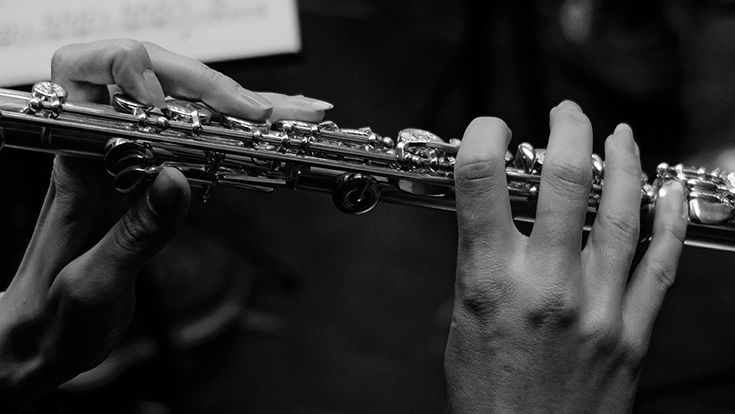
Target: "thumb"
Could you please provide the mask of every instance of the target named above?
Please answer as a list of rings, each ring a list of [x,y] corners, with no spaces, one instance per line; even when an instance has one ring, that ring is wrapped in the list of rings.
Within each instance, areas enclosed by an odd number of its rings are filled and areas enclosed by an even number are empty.
[[[136,202],[90,252],[91,256],[102,265],[125,271],[139,271],[174,235],[183,222],[188,212],[191,193],[187,180],[180,171],[174,168],[163,168],[143,197]]]
[[[134,281],[140,270],[173,236],[183,222],[187,213],[191,194],[187,181],[181,172],[172,168],[164,168],[146,192],[103,237],[94,247],[65,267],[52,285],[49,295],[55,315],[47,342],[52,345],[49,354],[51,374],[63,380],[100,363],[125,330],[131,319],[134,305]]]
[[[164,168],[146,192],[103,237],[96,245],[80,258],[77,269],[83,269],[79,275],[82,279],[76,281],[77,294],[83,296],[92,295],[100,298],[123,290],[132,283],[142,267],[170,240],[181,226],[188,211],[191,194],[187,181],[181,172],[174,168]]]

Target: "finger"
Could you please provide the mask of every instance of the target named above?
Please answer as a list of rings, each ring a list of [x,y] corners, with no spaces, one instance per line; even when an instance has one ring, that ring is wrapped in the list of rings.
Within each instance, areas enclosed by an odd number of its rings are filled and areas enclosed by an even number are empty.
[[[577,104],[570,101],[564,101],[550,111],[550,136],[542,171],[536,217],[531,236],[531,244],[539,249],[559,251],[562,258],[570,254],[578,254],[581,248],[582,238],[582,228],[585,221],[592,179],[592,131],[590,122]]]
[[[32,236],[11,287],[23,289],[23,295],[30,297],[46,292],[53,279],[63,267],[91,246],[90,240],[97,240],[101,235],[100,228],[109,222],[110,208],[99,208],[105,204],[117,205],[113,200],[125,202],[125,198],[113,194],[108,177],[99,173],[103,166],[97,161],[67,157],[56,157],[52,171],[52,178]]]
[[[190,195],[190,190],[184,177],[177,169],[165,168],[146,192],[102,239],[88,251],[65,267],[53,283],[48,295],[53,317],[50,336],[57,352],[52,356],[63,356],[63,360],[56,362],[60,371],[78,371],[90,368],[100,362],[122,335],[131,318],[134,304],[134,282],[141,268],[156,254],[181,226],[188,210]]]
[[[320,122],[324,117],[326,111],[332,109],[333,105],[327,102],[302,96],[290,96],[278,93],[264,92],[257,93],[267,100],[273,107],[273,111],[270,117],[270,121],[276,121],[284,119],[293,120],[299,120],[309,122]]]
[[[84,270],[77,273],[85,279],[78,284],[82,287],[96,288],[103,286],[114,291],[130,283],[141,269],[165,244],[175,233],[183,222],[188,210],[191,193],[186,179],[181,172],[174,168],[164,168],[145,194],[123,216],[116,224],[95,246],[82,256],[80,265]]]
[[[457,155],[455,167],[455,180],[456,202],[459,235],[460,253],[466,250],[490,246],[507,245],[509,240],[517,236],[517,232],[513,226],[505,172],[505,155],[511,136],[511,132],[504,122],[497,118],[485,117],[473,120],[466,130]]]
[[[647,344],[652,327],[668,288],[674,281],[681,251],[686,232],[688,210],[681,183],[674,181],[669,181],[663,186],[659,193],[659,197],[656,203],[652,237],[649,248],[634,272],[627,289],[623,304],[623,313],[625,328],[631,339]]]
[[[217,111],[249,120],[265,120],[271,115],[273,108],[270,102],[256,93],[245,89],[232,79],[217,71],[213,70],[204,64],[169,51],[146,41],[145,46],[151,57],[155,71],[166,93],[174,97],[194,101],[202,101]]]
[[[84,303],[97,306],[114,300],[129,291],[139,271],[173,236],[183,223],[188,210],[191,193],[186,179],[181,172],[173,168],[164,168],[145,193],[102,238],[97,244],[62,270],[52,286],[53,291],[61,291],[63,296],[77,303]]]
[[[598,211],[586,248],[591,258],[591,263],[596,269],[590,274],[597,275],[589,280],[593,284],[592,295],[599,294],[599,301],[611,301],[619,307],[622,294],[637,245],[640,223],[641,181],[641,168],[632,131],[628,125],[620,123],[605,144],[605,181]]]
[[[110,210],[98,206],[107,204],[127,206],[126,200],[112,194],[109,179],[98,162],[67,157],[56,157],[50,187],[36,228],[19,273],[25,280],[29,275],[35,289],[47,289],[59,270],[84,251],[101,236],[99,229],[110,223],[102,212]],[[69,45],[60,49],[54,54],[51,65],[52,80],[65,87],[71,100],[109,102],[108,84],[117,84],[136,99],[149,105],[163,106],[164,94],[161,86],[154,73],[150,57],[142,43],[130,40],[106,40],[90,43]],[[91,212],[81,217],[79,211]]]
[[[150,56],[142,43],[130,40],[105,40],[90,43],[69,45],[60,49],[54,54],[51,65],[52,80],[66,88],[70,100],[90,101],[106,103],[110,100],[106,85],[117,84],[134,98],[146,104],[160,107],[164,106],[164,95],[162,87],[155,74]]]

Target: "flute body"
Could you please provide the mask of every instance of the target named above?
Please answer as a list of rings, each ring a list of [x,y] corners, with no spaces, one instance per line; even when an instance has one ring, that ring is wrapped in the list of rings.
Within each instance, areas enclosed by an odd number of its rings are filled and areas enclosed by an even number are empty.
[[[345,213],[360,214],[370,211],[379,201],[454,211],[454,184],[453,171],[459,140],[446,142],[430,132],[418,129],[403,129],[394,139],[377,134],[368,128],[346,129],[328,121],[317,124],[287,120],[258,123],[215,112],[203,104],[178,100],[168,101],[166,109],[150,108],[123,95],[114,94],[111,105],[67,101],[65,89],[50,82],[39,82],[28,92],[0,89],[0,137],[4,147],[102,159],[108,173],[114,177],[113,185],[121,192],[131,191],[144,181],[153,179],[164,166],[177,167],[187,178],[201,200],[206,200],[215,186],[227,186],[270,193],[282,188],[330,193],[336,207]],[[661,163],[652,182],[643,176],[641,182],[641,211],[644,222],[650,223],[659,188],[667,180],[681,180],[687,193],[690,220],[686,244],[735,252],[735,174]],[[522,142],[515,153],[506,152],[506,176],[514,219],[523,222],[533,222],[545,152]],[[594,220],[604,183],[604,161],[593,154],[591,165],[593,172],[588,207],[588,229]]]

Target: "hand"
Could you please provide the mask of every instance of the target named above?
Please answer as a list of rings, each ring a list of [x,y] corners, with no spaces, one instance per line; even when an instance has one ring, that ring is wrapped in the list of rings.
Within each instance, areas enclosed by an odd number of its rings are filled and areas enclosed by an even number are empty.
[[[165,168],[148,189],[124,196],[113,192],[111,182],[100,162],[66,157],[56,157],[49,188],[34,234],[17,273],[7,290],[0,296],[0,399],[13,406],[25,403],[79,373],[95,366],[107,356],[127,328],[134,308],[134,282],[140,270],[164,245],[181,225],[188,211],[190,190],[184,176],[176,169]],[[67,89],[71,101],[109,102],[108,85],[115,85],[139,101],[160,107],[164,104],[164,95],[202,101],[218,111],[251,120],[288,118],[319,122],[331,104],[309,98],[270,93],[260,95],[243,88],[230,78],[200,63],[172,53],[152,44],[126,40],[112,40],[67,46],[57,51],[52,60],[52,80]]]
[[[582,246],[582,235],[591,183],[592,128],[588,119],[576,104],[567,100],[551,110],[549,142],[542,173],[535,225],[529,238],[520,234],[512,223],[503,159],[511,134],[501,119],[479,117],[468,126],[457,157],[455,172],[459,238],[454,311],[445,358],[451,412],[625,412],[631,409],[641,363],[645,355],[652,326],[668,286],[673,282],[686,228],[687,209],[679,182],[666,183],[657,204],[650,247],[627,281],[639,234],[640,182],[641,170],[638,149],[629,126],[620,124],[605,143],[606,164],[604,190],[596,219],[586,245]]]

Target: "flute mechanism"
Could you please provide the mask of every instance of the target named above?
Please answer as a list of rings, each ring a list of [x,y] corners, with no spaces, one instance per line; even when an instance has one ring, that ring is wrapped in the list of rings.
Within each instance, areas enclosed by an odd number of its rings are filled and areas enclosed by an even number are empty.
[[[0,88],[0,140],[6,147],[102,159],[108,173],[114,177],[113,185],[121,192],[126,192],[153,178],[165,167],[175,167],[185,175],[201,200],[206,200],[215,186],[227,186],[271,193],[280,188],[329,192],[336,207],[346,213],[361,214],[372,210],[380,201],[454,211],[454,166],[459,140],[445,141],[429,131],[412,128],[401,130],[395,139],[377,134],[369,128],[350,129],[340,128],[333,122],[309,123],[300,121],[254,122],[217,112],[201,103],[168,99],[166,108],[152,108],[121,94],[114,94],[111,105],[67,101],[66,91],[59,85],[49,82],[37,82],[30,93]],[[688,245],[735,251],[735,173],[661,163],[651,183],[644,174],[641,180],[641,213],[649,221],[661,186],[668,180],[679,180],[684,186],[689,207]],[[515,220],[532,222],[546,151],[522,142],[514,153],[507,152],[505,157],[507,185]],[[588,225],[594,220],[604,185],[604,160],[593,154],[590,164],[593,172],[588,205]]]

